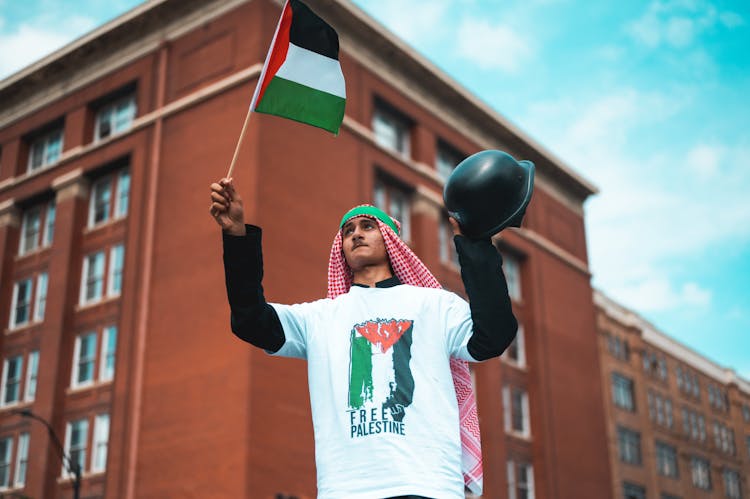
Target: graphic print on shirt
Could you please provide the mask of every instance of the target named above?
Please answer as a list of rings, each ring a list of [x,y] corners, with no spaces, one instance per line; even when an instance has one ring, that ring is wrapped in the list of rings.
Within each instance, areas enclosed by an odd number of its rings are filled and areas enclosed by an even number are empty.
[[[410,367],[413,324],[413,320],[397,319],[377,319],[356,324],[351,331],[349,382],[349,396],[350,438],[356,438],[382,433],[405,434],[405,421],[406,410],[411,403],[414,391],[414,380]]]

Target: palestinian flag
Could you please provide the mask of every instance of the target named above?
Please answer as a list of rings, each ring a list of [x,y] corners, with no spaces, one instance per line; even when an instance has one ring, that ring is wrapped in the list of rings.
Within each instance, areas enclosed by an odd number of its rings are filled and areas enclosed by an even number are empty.
[[[345,102],[345,83],[338,58],[339,49],[338,36],[334,29],[298,0],[287,0],[252,101],[250,110],[282,117],[309,124],[337,134],[344,116]]]
[[[410,368],[413,322],[411,320],[379,319],[355,325],[351,332],[351,351],[349,390],[349,406],[353,409],[361,409],[367,405],[376,404],[389,411],[393,420],[402,421],[407,407],[411,404],[414,390],[414,381]]]

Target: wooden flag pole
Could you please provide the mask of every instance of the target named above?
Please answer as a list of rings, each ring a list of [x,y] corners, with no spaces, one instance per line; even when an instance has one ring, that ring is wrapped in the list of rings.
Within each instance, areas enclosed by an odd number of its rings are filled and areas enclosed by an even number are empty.
[[[242,142],[246,132],[250,119],[251,114],[253,114],[252,108],[251,106],[248,110],[238,141],[234,153],[226,178],[231,178],[233,170],[237,160]]]

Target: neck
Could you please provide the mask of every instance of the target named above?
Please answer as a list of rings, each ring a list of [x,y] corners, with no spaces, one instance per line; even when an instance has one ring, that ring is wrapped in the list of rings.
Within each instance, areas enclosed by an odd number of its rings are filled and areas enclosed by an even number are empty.
[[[366,266],[353,272],[353,283],[363,285],[370,287],[374,287],[376,283],[394,276],[389,265],[385,264],[386,265]]]

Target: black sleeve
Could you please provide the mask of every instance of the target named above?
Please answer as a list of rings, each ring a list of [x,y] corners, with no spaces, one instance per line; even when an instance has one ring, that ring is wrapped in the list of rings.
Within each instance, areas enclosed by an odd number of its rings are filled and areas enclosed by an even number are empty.
[[[278,316],[274,308],[265,301],[262,285],[263,269],[260,227],[246,225],[247,234],[243,236],[234,236],[223,233],[224,263],[226,288],[231,312],[231,329],[236,336],[243,340],[273,353],[278,351],[285,343],[285,336]]]
[[[512,342],[515,337],[518,325],[513,313],[505,277],[502,268],[502,257],[489,240],[474,240],[458,235],[454,239],[460,263],[462,279],[468,296],[474,330],[467,346],[468,351],[475,360],[482,361],[501,355]]]

